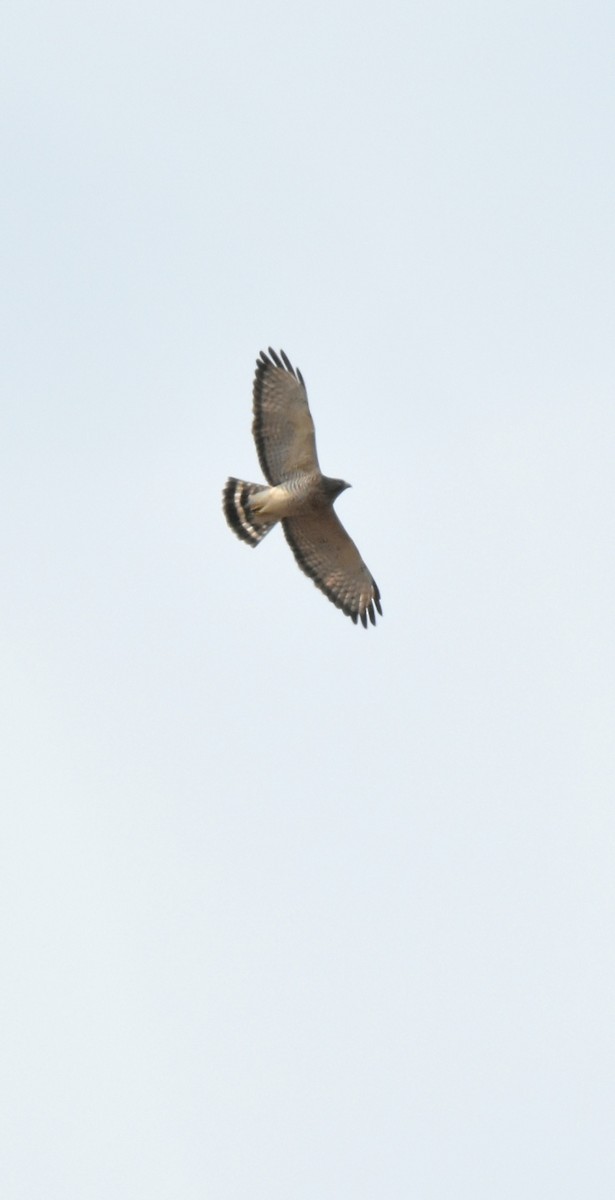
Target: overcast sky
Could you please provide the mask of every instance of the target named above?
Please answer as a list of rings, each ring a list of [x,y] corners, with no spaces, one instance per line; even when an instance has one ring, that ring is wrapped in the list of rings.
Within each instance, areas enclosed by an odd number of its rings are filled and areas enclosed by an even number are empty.
[[[615,1196],[614,452],[615,448],[615,9],[605,2],[403,0],[96,2],[5,0],[0,18],[1,243],[0,470],[2,707],[0,1189],[8,1200],[540,1200]],[[253,552],[226,528],[219,499],[227,474],[262,479],[250,431],[253,362],[264,346],[283,347],[306,379],[323,470],[353,483],[336,507],[381,588],[384,618],[366,632],[350,623],[298,569],[279,529]]]

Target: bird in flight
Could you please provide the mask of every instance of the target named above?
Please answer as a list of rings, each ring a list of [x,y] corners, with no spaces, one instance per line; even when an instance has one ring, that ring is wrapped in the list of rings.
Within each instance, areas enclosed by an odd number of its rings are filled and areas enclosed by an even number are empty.
[[[317,458],[314,425],[309,408],[304,378],[282,350],[279,355],[270,348],[268,353],[262,352],[257,360],[253,388],[253,434],[261,467],[269,486],[229,477],[223,491],[223,508],[228,523],[238,537],[254,548],[279,521],[298,564],[322,592],[356,624],[359,619],[364,627],[376,623],[376,610],[382,616],[379,588],[333,508],[334,501],[350,485],[342,480],[323,476]]]

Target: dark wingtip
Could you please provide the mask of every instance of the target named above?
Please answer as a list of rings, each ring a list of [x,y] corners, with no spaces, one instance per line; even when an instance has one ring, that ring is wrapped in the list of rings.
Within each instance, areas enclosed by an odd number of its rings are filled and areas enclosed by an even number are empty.
[[[256,362],[257,370],[257,375],[262,374],[269,367],[274,366],[281,370],[285,370],[300,382],[305,391],[307,391],[304,379],[299,369],[294,366],[285,351],[281,349],[278,353],[273,347],[269,347],[267,351],[261,350]]]

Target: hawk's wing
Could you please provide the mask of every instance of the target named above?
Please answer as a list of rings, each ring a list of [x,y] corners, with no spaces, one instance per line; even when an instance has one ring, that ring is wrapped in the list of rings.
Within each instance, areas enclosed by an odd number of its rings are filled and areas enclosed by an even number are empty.
[[[359,616],[363,625],[367,628],[367,616],[375,624],[375,607],[382,616],[379,589],[362,559],[356,546],[349,536],[332,508],[324,508],[314,513],[281,520],[285,535],[298,564],[331,601],[356,623]]]
[[[253,433],[261,466],[266,478],[270,484],[277,485],[297,473],[312,473],[319,470],[316,451],[314,426],[308,405],[306,388],[300,371],[294,368],[282,350],[281,358],[270,348],[269,356],[262,351],[257,363],[253,392]]]

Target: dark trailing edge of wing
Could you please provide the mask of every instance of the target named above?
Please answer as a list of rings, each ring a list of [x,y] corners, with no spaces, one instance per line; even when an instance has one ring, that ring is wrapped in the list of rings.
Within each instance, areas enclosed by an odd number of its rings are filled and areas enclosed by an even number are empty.
[[[373,601],[361,612],[355,610],[342,600],[319,579],[292,537],[287,519],[281,521],[286,539],[294,555],[296,562],[304,572],[327,597],[327,598],[356,624],[360,618],[363,627],[368,629],[368,615],[372,625],[376,624],[375,608],[382,617],[381,595],[375,580],[371,576],[371,581],[373,589]]]

